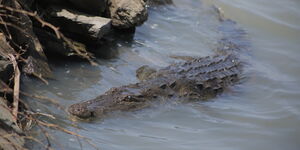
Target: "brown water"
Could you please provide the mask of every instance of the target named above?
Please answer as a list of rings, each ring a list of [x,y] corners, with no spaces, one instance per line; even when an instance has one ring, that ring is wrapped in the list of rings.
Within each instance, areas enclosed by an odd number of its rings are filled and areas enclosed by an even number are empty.
[[[200,149],[211,150],[219,149],[224,150],[251,150],[255,149],[286,150],[300,150],[300,144],[300,8],[300,0],[294,0],[198,0],[175,0],[175,6],[151,9],[149,19],[145,24],[137,29],[133,40],[119,41],[110,49],[117,54],[114,58],[109,60],[99,59],[100,67],[91,67],[88,63],[80,62],[54,62],[56,80],[50,81],[50,85],[47,86],[40,82],[27,79],[23,82],[31,83],[24,88],[28,91],[59,99],[63,106],[93,98],[112,87],[137,82],[134,71],[140,66],[146,64],[156,67],[165,66],[175,61],[168,56],[174,55],[203,56],[212,55],[212,51],[221,35],[218,31],[219,22],[217,20],[215,12],[210,8],[213,3],[223,10],[225,16],[238,22],[239,26],[246,30],[251,44],[251,49],[249,62],[250,66],[246,68],[248,79],[228,92],[209,102],[202,103],[178,104],[171,103],[162,105],[136,112],[117,114],[105,119],[88,122],[78,122],[80,129],[73,128],[62,122],[67,120],[67,115],[53,106],[38,102],[31,103],[39,107],[39,111],[48,112],[53,112],[57,118],[54,122],[87,137],[91,138],[96,145],[104,150],[155,150],[159,149],[166,150],[196,150]],[[80,149],[80,145],[75,137],[56,131],[52,131],[54,147],[58,149]],[[83,149],[94,149],[89,145],[82,142]]]

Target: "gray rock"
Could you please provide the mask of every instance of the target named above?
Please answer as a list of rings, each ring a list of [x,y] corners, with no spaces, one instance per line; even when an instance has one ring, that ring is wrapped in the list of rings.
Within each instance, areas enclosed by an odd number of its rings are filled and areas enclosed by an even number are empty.
[[[0,123],[0,150],[28,150],[24,148],[25,143],[25,139],[24,136],[22,136],[16,133],[12,130],[6,129],[6,128],[4,129],[1,124],[1,120]]]
[[[22,133],[21,129],[17,126],[13,120],[13,116],[10,111],[6,104],[6,100],[1,97],[0,98],[0,141],[0,150],[9,150],[22,149],[25,143],[25,139],[17,133]],[[9,136],[12,135],[14,136]]]
[[[100,39],[107,33],[111,30],[111,19],[95,16],[93,16],[78,12],[71,10],[59,8],[53,8],[49,10],[50,12],[50,16],[47,21],[49,21],[57,26],[59,26],[62,31],[64,32],[68,32],[72,34],[74,34],[79,37],[81,37],[87,40],[94,40],[96,41]]]
[[[53,78],[54,76],[51,70],[50,69],[50,68],[44,66],[48,66],[48,63],[40,59],[30,56],[28,56],[27,59],[27,61],[25,65],[23,66],[22,71],[26,73],[27,74],[38,76],[42,75],[42,77],[49,78]],[[38,74],[39,73],[41,74]]]
[[[0,98],[0,121],[1,121],[12,128],[17,132],[20,133],[22,132],[20,128],[15,124],[13,115],[12,114],[10,109],[7,105],[6,103],[7,103],[5,99],[1,97]]]
[[[109,12],[108,13],[110,16],[112,20],[112,25],[117,28],[121,29],[132,28],[136,26],[138,26],[142,24],[147,20],[148,16],[148,14],[146,4],[144,1],[145,0],[108,0],[108,8]]]

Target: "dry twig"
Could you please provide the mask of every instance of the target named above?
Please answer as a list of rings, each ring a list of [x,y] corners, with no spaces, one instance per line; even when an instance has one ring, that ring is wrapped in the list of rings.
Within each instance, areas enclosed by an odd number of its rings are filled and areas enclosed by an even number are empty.
[[[14,102],[13,100],[13,109],[12,113],[15,118],[14,119],[15,122],[17,122],[18,109],[19,103],[20,84],[20,71],[18,67],[18,65],[16,61],[16,58],[11,54],[9,54],[9,58],[13,65],[14,69],[14,83],[13,98]]]
[[[1,87],[0,92],[13,94],[13,106],[12,110],[8,108],[12,113],[15,122],[17,123],[18,115],[27,120],[27,119],[31,121],[36,123],[40,128],[45,136],[47,141],[47,145],[45,145],[39,140],[29,136],[24,137],[30,139],[38,143],[43,145],[47,149],[51,149],[50,137],[49,133],[44,128],[49,128],[61,131],[74,136],[78,139],[81,149],[82,145],[79,139],[80,138],[92,146],[96,149],[100,149],[96,145],[91,142],[91,140],[77,133],[75,133],[60,126],[55,124],[51,124],[44,121],[39,120],[35,115],[40,115],[48,117],[52,119],[56,119],[53,115],[42,113],[37,113],[28,111],[24,111],[18,110],[19,103],[24,104],[26,109],[27,104],[20,99],[20,94],[25,96],[43,100],[45,100],[59,107],[60,109],[65,110],[62,106],[59,105],[58,101],[53,99],[38,95],[34,95],[30,94],[20,91],[20,71],[18,65],[18,61],[27,61],[21,57],[21,54],[16,53],[12,54],[8,54],[8,59],[12,62],[14,70],[14,77],[13,75],[14,84],[13,89],[8,86],[0,80]],[[54,32],[58,39],[60,39],[64,41],[68,47],[75,51],[76,55],[88,60],[92,65],[97,65],[97,63],[93,61],[93,56],[86,51],[79,48],[69,39],[62,34],[59,30],[59,28],[45,21],[35,12],[31,12],[24,10],[11,7],[0,4],[0,9],[4,10],[4,15],[1,10],[0,14],[0,22],[5,28],[8,39],[12,40],[12,38],[7,27],[8,26],[15,28],[25,34],[27,34],[23,29],[16,25],[12,23],[4,21],[1,16],[10,18],[14,18],[16,16],[10,15],[5,11],[20,13],[32,17],[40,23],[42,27],[46,27],[50,28]],[[34,75],[47,84],[48,82],[38,75]]]
[[[0,4],[0,8],[3,9],[13,12],[21,13],[29,16],[34,18],[35,19],[40,23],[42,27],[47,27],[53,30],[56,35],[58,39],[62,39],[71,49],[75,51],[77,55],[83,58],[88,60],[91,64],[95,66],[98,65],[93,59],[93,56],[89,53],[85,51],[83,52],[77,47],[66,37],[60,32],[58,27],[55,26],[50,23],[47,22],[40,18],[40,16],[35,12],[30,12],[25,10],[17,9],[7,6]],[[6,23],[5,25],[11,25]],[[4,24],[3,22],[0,23]]]

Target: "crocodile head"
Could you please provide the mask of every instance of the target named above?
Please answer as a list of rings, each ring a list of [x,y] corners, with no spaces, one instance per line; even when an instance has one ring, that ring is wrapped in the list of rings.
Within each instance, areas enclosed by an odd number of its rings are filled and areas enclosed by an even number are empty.
[[[105,94],[91,100],[79,103],[74,104],[70,106],[69,105],[68,111],[70,114],[79,118],[84,119],[95,117],[99,117],[103,116],[107,113],[109,112],[122,111],[128,111],[142,108],[148,106],[142,101],[145,101],[144,97],[127,94],[121,94],[111,93],[109,94]]]

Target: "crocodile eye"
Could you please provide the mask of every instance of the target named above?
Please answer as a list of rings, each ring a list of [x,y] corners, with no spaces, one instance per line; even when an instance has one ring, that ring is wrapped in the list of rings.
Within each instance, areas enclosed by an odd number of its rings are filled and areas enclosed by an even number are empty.
[[[197,88],[200,90],[202,90],[204,86],[202,85],[204,84],[197,84]]]
[[[165,84],[163,84],[159,87],[162,89],[166,89],[167,85]]]
[[[174,88],[176,85],[176,81],[175,81],[169,85],[170,88]]]
[[[145,96],[141,95],[136,96],[139,98],[143,98]]]
[[[94,112],[90,112],[90,116],[93,117],[95,116]]]
[[[219,93],[223,92],[223,88],[221,87],[219,88],[214,89],[214,91],[215,93]]]

